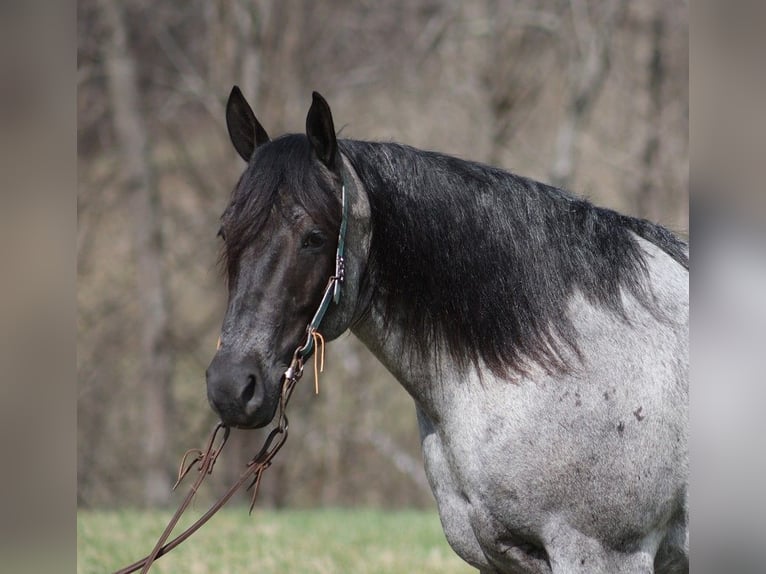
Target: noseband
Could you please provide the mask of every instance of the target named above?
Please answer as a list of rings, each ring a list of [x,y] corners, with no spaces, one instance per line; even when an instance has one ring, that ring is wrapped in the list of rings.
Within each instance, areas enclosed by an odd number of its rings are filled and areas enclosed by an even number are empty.
[[[346,179],[345,172],[341,166],[342,185],[341,196],[342,214],[336,251],[335,272],[329,279],[318,308],[306,329],[306,341],[300,346],[296,348],[290,365],[284,374],[284,379],[289,380],[295,378],[297,374],[302,372],[304,361],[314,348],[314,343],[320,325],[330,305],[331,301],[338,305],[340,298],[342,285],[345,279],[345,261],[344,257],[345,247],[345,240],[348,221],[348,200],[346,192]]]

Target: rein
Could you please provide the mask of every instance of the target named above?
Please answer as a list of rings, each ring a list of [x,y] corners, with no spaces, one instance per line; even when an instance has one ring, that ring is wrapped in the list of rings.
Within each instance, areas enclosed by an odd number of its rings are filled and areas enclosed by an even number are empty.
[[[341,194],[342,214],[337,246],[335,273],[329,279],[318,308],[306,329],[307,340],[295,349],[290,365],[282,376],[280,398],[276,425],[267,436],[260,450],[248,463],[239,478],[199,519],[169,542],[167,541],[181,516],[185,512],[202,483],[212,472],[215,464],[229,437],[230,429],[219,422],[211,433],[204,451],[200,449],[190,449],[183,455],[174,491],[196,464],[198,475],[181,504],[171,519],[149,555],[115,572],[114,574],[130,574],[141,569],[141,574],[147,573],[155,561],[182,543],[212,518],[242,486],[249,483],[245,490],[252,490],[249,512],[253,511],[263,474],[271,465],[273,459],[287,440],[289,423],[286,414],[286,408],[297,383],[303,375],[304,361],[316,345],[316,340],[320,343],[315,360],[315,392],[318,393],[318,375],[316,363],[321,347],[321,367],[324,362],[324,339],[318,330],[332,300],[337,304],[340,299],[342,285],[345,279],[345,240],[348,218],[348,201],[346,193],[345,178],[344,174]]]

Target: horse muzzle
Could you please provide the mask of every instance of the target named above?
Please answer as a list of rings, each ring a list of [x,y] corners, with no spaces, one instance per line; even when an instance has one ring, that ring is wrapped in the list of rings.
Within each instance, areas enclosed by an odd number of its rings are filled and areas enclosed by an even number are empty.
[[[265,384],[266,378],[256,364],[245,361],[235,361],[219,351],[213,359],[206,372],[207,390],[208,401],[213,409],[220,417],[222,422],[229,427],[248,428],[260,428],[270,423],[274,416],[277,404],[277,396],[271,397]]]

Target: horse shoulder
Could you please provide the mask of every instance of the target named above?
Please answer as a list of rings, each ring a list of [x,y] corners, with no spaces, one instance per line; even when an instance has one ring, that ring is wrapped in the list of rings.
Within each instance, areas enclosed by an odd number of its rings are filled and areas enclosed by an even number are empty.
[[[652,292],[662,317],[629,294],[624,295],[626,317],[621,317],[575,293],[569,308],[579,336],[582,363],[569,374],[555,375],[538,371],[513,382],[486,373],[469,375],[467,380],[444,381],[443,387],[454,390],[445,399],[451,403],[440,411],[455,414],[441,422],[444,440],[439,445],[450,471],[450,488],[464,500],[460,516],[467,521],[486,554],[501,562],[523,547],[529,560],[536,560],[542,548],[554,553],[564,539],[593,538],[605,552],[623,552],[629,547],[644,548],[636,559],[642,564],[654,553],[673,519],[683,512],[688,471],[687,437],[688,363],[688,280],[681,266],[649,245],[647,260]]]

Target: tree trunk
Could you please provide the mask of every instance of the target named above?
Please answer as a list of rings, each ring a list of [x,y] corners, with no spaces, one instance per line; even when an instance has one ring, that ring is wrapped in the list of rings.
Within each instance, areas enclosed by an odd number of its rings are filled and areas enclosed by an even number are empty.
[[[600,5],[603,15],[598,24],[592,17],[587,0],[570,0],[571,10],[578,47],[579,56],[575,56],[570,65],[571,90],[564,117],[559,127],[553,164],[550,173],[551,182],[557,186],[567,188],[574,179],[576,164],[576,147],[579,136],[588,120],[593,107],[604,86],[609,70],[609,54],[611,46],[611,37],[617,18],[618,10],[625,6],[623,0],[610,0]]]
[[[646,35],[650,47],[647,51],[646,73],[647,108],[646,112],[647,130],[643,154],[643,174],[638,195],[637,207],[639,215],[654,221],[661,221],[665,205],[666,190],[663,189],[661,173],[660,156],[662,120],[662,90],[665,74],[665,68],[663,58],[663,43],[665,32],[662,2],[652,4],[653,14],[648,14],[648,20],[640,31]]]
[[[168,503],[172,476],[164,462],[168,443],[168,421],[173,360],[169,336],[169,322],[168,301],[162,258],[163,248],[160,221],[160,204],[158,191],[150,160],[150,151],[145,122],[139,107],[139,98],[135,64],[128,43],[124,16],[118,0],[101,0],[100,7],[108,32],[103,51],[107,73],[112,114],[125,180],[125,189],[129,193],[133,231],[133,251],[136,263],[136,283],[141,316],[142,340],[140,363],[141,388],[144,394],[144,500],[148,506]]]
[[[236,28],[239,64],[236,69],[240,77],[236,80],[248,97],[253,98],[258,94],[261,69],[260,48],[261,35],[260,29],[264,3],[250,0],[238,0],[234,7],[236,18]]]
[[[290,121],[289,104],[298,92],[303,99],[306,89],[301,83],[308,75],[308,71],[300,69],[303,58],[301,51],[305,33],[303,24],[313,6],[300,0],[265,0],[258,3],[258,28],[260,32],[258,40],[260,68],[257,94],[255,96],[258,109],[268,110],[269,116],[267,130],[270,134],[281,133],[287,130]]]
[[[546,54],[553,42],[551,32],[557,28],[557,17],[544,11],[536,12],[529,10],[525,2],[502,2],[498,0],[487,0],[486,15],[488,22],[488,66],[484,73],[484,80],[488,93],[492,119],[491,146],[487,162],[493,165],[502,165],[505,159],[506,148],[524,114],[517,111],[526,109],[538,96],[547,73]]]
[[[341,463],[341,453],[346,439],[344,429],[348,414],[344,412],[341,393],[343,389],[331,382],[322,386],[321,395],[317,399],[321,400],[321,406],[323,413],[323,425],[325,432],[321,450],[322,466],[323,470],[320,497],[323,506],[338,506],[341,502],[342,494],[344,469]]]

